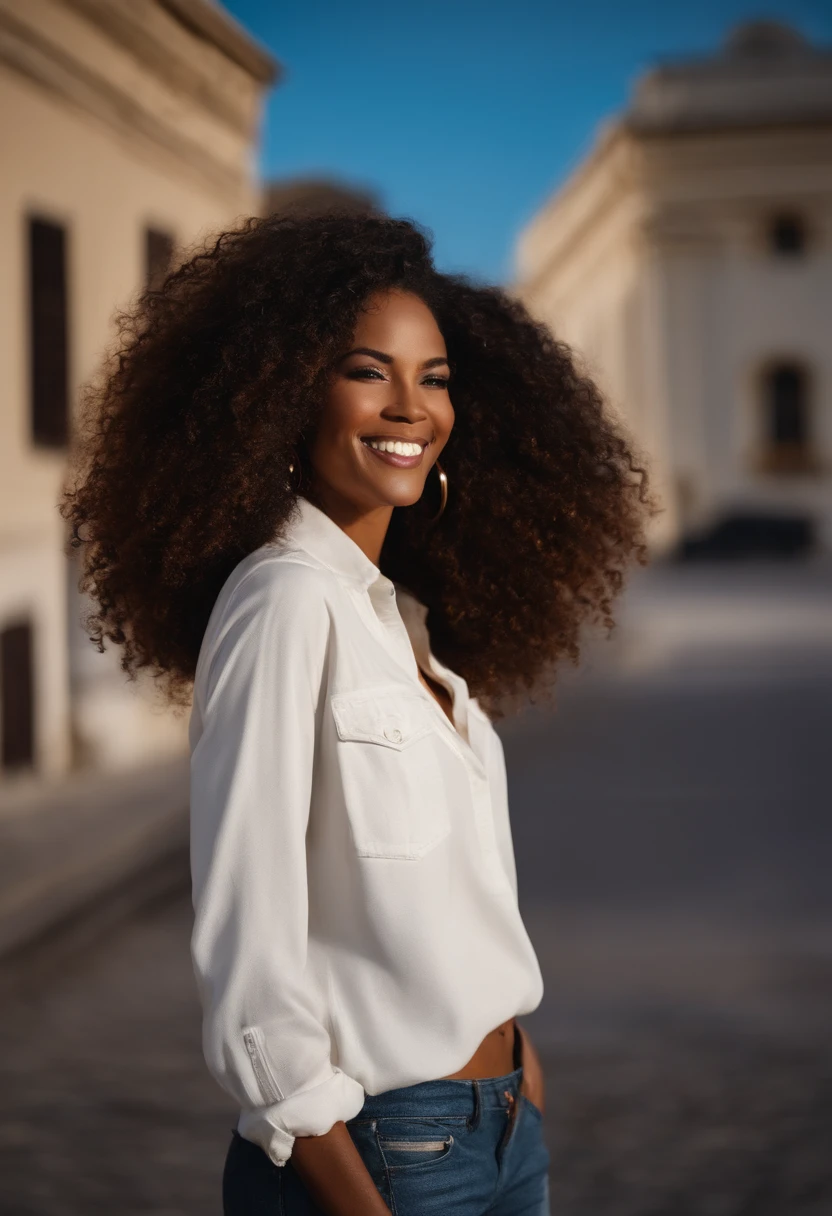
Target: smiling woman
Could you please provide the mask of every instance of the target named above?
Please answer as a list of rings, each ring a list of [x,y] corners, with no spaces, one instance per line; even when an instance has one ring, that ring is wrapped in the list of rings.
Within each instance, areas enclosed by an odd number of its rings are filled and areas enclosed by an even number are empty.
[[[542,1216],[548,1209],[542,1071],[519,1017],[538,1007],[542,976],[520,914],[502,745],[492,723],[526,693],[549,685],[558,660],[577,657],[581,625],[592,618],[608,622],[628,562],[644,558],[643,523],[651,507],[643,468],[567,349],[502,291],[436,272],[425,235],[410,221],[346,214],[251,220],[194,256],[122,319],[122,345],[88,398],[62,509],[85,548],[82,584],[98,603],[88,622],[93,640],[118,642],[127,674],[147,666],[165,683],[172,705],[190,704],[193,961],[203,1007],[205,1057],[211,1073],[240,1106],[223,1172],[225,1216],[377,1213]]]
[[[121,320],[122,343],[86,396],[74,437],[70,473],[61,511],[86,540],[83,583],[98,603],[87,619],[92,641],[119,643],[128,677],[150,666],[174,705],[189,706],[197,657],[215,596],[238,561],[286,526],[299,492],[311,484],[311,445],[337,362],[357,346],[356,329],[373,294],[408,291],[432,311],[443,345],[423,356],[450,358],[455,422],[442,456],[450,493],[440,526],[430,527],[439,504],[438,485],[393,514],[383,552],[387,573],[404,581],[429,608],[433,647],[450,666],[459,669],[494,717],[553,676],[558,658],[578,658],[580,624],[595,617],[611,623],[611,603],[630,560],[644,560],[643,524],[650,507],[646,475],[629,441],[607,413],[596,385],[579,374],[569,349],[501,290],[435,271],[425,235],[409,222],[375,215],[253,219],[198,252]],[[348,358],[362,389],[395,390],[390,367],[375,354]],[[397,422],[390,433],[416,433],[416,427]]]
[[[449,391],[450,369],[444,338],[431,311],[419,296],[396,288],[370,295],[357,322],[353,337],[358,343],[337,360],[310,451],[310,466],[314,470],[318,504],[349,533],[358,503],[364,503],[369,511],[381,503],[407,507],[420,499],[427,474],[447,442],[455,419]]]

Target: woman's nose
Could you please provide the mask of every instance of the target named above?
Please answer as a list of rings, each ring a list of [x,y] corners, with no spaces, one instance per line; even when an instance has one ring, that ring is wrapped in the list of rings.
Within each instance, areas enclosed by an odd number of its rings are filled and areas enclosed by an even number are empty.
[[[427,413],[419,386],[402,385],[396,387],[393,396],[393,400],[386,405],[382,411],[382,416],[390,420],[399,419],[410,421],[417,421],[425,418]]]

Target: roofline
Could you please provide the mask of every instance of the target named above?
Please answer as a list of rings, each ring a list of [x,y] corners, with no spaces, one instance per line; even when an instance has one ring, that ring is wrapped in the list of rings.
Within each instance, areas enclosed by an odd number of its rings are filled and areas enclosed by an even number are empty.
[[[623,123],[619,115],[601,121],[596,128],[591,145],[581,160],[574,164],[564,177],[549,193],[547,197],[518,233],[518,239],[522,242],[526,235],[547,222],[549,216],[590,179],[599,166],[622,140],[634,134]]]
[[[261,45],[215,0],[159,0],[160,4],[167,9],[184,25],[209,42],[213,44],[232,60],[249,72],[251,76],[267,85],[274,84],[282,76],[282,68],[277,59]]]
[[[722,122],[708,118],[696,119],[686,123],[670,120],[664,127],[658,123],[641,123],[624,114],[621,124],[622,128],[636,139],[644,141],[679,140],[690,137],[742,136],[752,134],[808,131],[832,127],[832,112],[825,114],[789,116],[756,116],[746,121]]]

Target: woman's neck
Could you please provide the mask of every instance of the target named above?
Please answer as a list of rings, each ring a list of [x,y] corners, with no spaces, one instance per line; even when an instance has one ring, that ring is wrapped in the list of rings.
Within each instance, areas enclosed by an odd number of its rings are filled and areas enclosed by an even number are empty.
[[[332,519],[359,547],[368,559],[380,567],[380,556],[392,515],[393,507],[385,505],[368,510],[360,508],[328,487],[323,490],[317,489],[314,496],[309,495],[310,500]]]

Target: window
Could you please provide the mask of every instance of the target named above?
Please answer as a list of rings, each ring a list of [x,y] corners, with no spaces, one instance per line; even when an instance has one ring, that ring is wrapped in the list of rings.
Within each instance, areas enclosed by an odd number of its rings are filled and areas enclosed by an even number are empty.
[[[146,228],[145,233],[145,269],[146,285],[148,289],[155,290],[159,288],[164,280],[170,268],[172,262],[174,243],[173,237],[169,233],[153,228]]]
[[[763,466],[767,471],[788,473],[809,471],[813,465],[808,376],[804,368],[797,363],[783,362],[769,367],[763,378],[762,422]]]
[[[776,446],[806,446],[808,440],[807,427],[805,377],[801,369],[793,365],[784,365],[773,370],[769,376],[770,414],[770,442]]]
[[[60,448],[66,444],[68,431],[68,303],[67,299],[66,232],[61,225],[31,217],[28,222],[29,290],[29,331],[31,427],[32,441],[39,446]]]
[[[7,625],[0,632],[0,714],[2,718],[2,767],[5,771],[33,766],[34,758],[34,690],[32,625],[27,621]]]
[[[805,225],[801,217],[797,213],[785,212],[774,216],[771,221],[769,235],[769,243],[771,251],[777,256],[794,257],[799,257],[805,252],[807,240]]]

